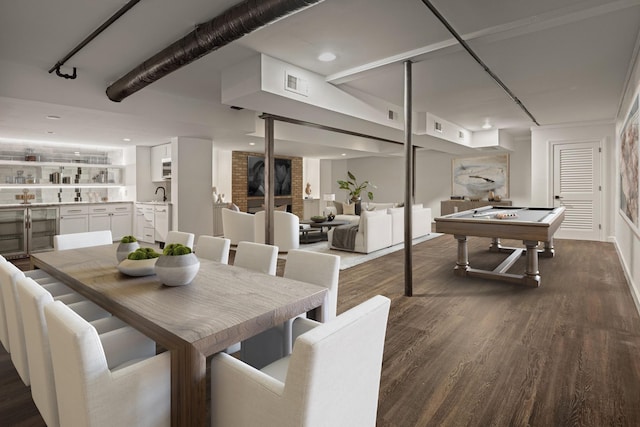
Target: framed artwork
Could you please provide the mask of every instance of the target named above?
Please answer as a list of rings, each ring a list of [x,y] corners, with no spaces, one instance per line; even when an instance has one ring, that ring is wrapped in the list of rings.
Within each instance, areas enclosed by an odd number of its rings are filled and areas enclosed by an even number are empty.
[[[620,210],[624,218],[634,226],[636,233],[638,233],[639,223],[638,212],[640,207],[639,190],[640,186],[639,165],[639,156],[638,113],[638,94],[633,102],[620,135],[620,151],[619,155],[620,175]]]
[[[264,196],[264,173],[265,161],[263,156],[254,156],[250,155],[247,159],[248,166],[247,171],[247,196]],[[292,179],[291,176],[291,159],[274,158],[274,196],[291,196]]]
[[[509,197],[509,154],[496,154],[481,157],[463,158],[456,158],[452,159],[452,195],[457,196],[464,196],[470,198],[487,198],[490,191],[504,199]]]

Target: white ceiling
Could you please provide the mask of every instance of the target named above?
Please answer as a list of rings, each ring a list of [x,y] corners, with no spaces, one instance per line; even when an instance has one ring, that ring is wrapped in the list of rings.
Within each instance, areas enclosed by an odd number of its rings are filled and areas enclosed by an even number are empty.
[[[213,138],[218,147],[246,149],[252,139],[261,150],[262,138],[248,136],[261,124],[252,111],[235,111],[221,104],[220,71],[260,52],[322,75],[345,90],[356,89],[396,105],[403,106],[403,60],[413,59],[413,111],[429,112],[475,132],[487,121],[518,136],[526,136],[534,123],[454,40],[421,0],[327,0],[256,31],[163,78],[118,103],[108,100],[104,90],[114,81],[157,52],[192,31],[196,24],[210,20],[238,1],[234,0],[143,0],[68,61],[61,71],[69,74],[77,66],[78,79],[62,79],[46,71],[124,4],[126,0],[25,0],[17,1],[0,0],[0,138],[7,140],[47,141],[107,145],[156,145],[176,136]],[[542,126],[579,122],[614,120],[637,43],[640,26],[640,0],[435,0],[431,2],[492,70],[523,103]],[[278,141],[276,152],[326,158],[364,154],[336,136],[333,146],[311,143],[296,141]],[[316,60],[317,55],[329,49],[339,57],[329,64]],[[61,116],[61,120],[46,120],[47,115]]]

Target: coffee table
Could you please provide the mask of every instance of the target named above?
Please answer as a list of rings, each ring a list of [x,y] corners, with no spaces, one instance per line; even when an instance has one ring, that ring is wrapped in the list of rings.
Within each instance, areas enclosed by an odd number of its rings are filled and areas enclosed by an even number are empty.
[[[304,220],[299,223],[310,225],[310,228],[301,229],[300,231],[301,243],[314,243],[320,241],[328,241],[328,230],[335,227],[349,224],[349,221],[339,220],[316,222],[309,220]]]

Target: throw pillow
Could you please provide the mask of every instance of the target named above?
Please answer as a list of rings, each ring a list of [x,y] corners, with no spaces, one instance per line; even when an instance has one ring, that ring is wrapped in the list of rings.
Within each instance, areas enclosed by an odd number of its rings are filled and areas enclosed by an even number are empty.
[[[239,212],[240,210],[238,206],[233,203],[229,203],[227,206],[228,209],[234,211]]]
[[[348,215],[355,215],[355,209],[356,205],[354,204],[343,204],[342,207],[343,214]]]
[[[341,202],[333,201],[333,205],[336,209],[336,214],[343,214],[343,205]]]

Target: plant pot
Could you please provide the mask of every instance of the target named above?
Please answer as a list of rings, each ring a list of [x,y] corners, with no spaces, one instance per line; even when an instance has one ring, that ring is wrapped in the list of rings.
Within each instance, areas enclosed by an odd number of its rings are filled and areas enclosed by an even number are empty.
[[[129,254],[139,248],[140,246],[138,242],[133,242],[129,243],[120,243],[116,250],[116,256],[118,263],[126,259]]]
[[[194,253],[183,255],[176,255],[172,256],[166,255],[161,255],[157,260],[155,267],[156,275],[161,282],[168,286],[181,286],[191,283],[199,271],[200,261]]]

